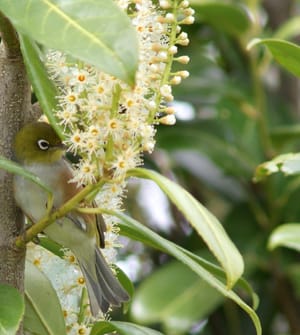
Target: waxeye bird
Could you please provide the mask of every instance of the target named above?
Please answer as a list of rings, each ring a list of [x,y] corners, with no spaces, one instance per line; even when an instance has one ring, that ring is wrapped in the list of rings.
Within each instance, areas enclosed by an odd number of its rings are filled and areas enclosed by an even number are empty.
[[[67,215],[48,226],[44,231],[48,237],[65,247],[70,249],[74,254],[85,278],[92,315],[97,316],[100,310],[105,314],[110,306],[120,306],[122,302],[129,301],[129,296],[121,285],[106,262],[100,248],[105,248],[105,238],[104,233],[106,229],[105,223],[101,215],[83,214],[72,210]],[[69,181],[73,178],[73,171],[71,166],[64,157],[65,149],[60,139],[51,126],[43,122],[35,122],[26,125],[16,134],[14,145],[15,158],[23,167],[39,177],[44,184],[53,192],[54,200],[54,208],[58,208],[79,192],[83,188]],[[37,185],[17,174],[14,178],[14,193],[17,204],[28,218],[34,223],[38,222],[46,214],[47,194]]]

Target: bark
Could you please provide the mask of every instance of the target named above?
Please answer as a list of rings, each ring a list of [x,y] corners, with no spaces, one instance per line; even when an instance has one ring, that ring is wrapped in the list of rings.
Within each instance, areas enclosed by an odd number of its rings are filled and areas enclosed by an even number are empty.
[[[9,21],[0,13],[0,32],[1,36],[0,53],[0,155],[4,156],[9,159],[13,159],[12,144],[13,140],[16,133],[24,123],[25,116],[29,115],[31,94],[29,82],[26,75],[25,68],[22,58],[16,33]],[[24,290],[24,277],[25,249],[17,248],[15,244],[15,238],[23,232],[24,226],[24,221],[23,216],[17,207],[14,200],[12,182],[12,175],[3,170],[0,170],[0,283],[6,283],[16,287],[22,294]],[[17,334],[23,334],[21,326]]]

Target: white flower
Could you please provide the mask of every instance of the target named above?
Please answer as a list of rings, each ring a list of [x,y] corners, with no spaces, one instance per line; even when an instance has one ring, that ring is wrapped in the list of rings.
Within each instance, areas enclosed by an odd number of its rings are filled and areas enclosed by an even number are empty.
[[[89,335],[91,330],[91,328],[86,326],[87,325],[81,324],[75,323],[77,324],[74,324],[72,329],[70,333],[68,334],[73,335]]]
[[[188,72],[180,69],[176,73],[172,73],[172,62],[176,61],[179,65],[188,63],[189,58],[185,56],[175,57],[178,49],[177,45],[187,45],[189,41],[186,33],[181,31],[180,23],[190,24],[193,20],[194,11],[190,7],[187,0],[179,1],[175,11],[171,0],[115,0],[119,7],[130,14],[129,18],[137,34],[139,45],[139,62],[134,89],[117,78],[116,78],[82,62],[69,61],[62,52],[52,51],[47,54],[47,64],[51,77],[59,87],[59,107],[55,114],[64,128],[66,138],[65,142],[70,152],[81,157],[80,161],[75,165],[73,182],[80,184],[91,184],[100,181],[106,182],[94,199],[101,208],[109,210],[121,210],[125,192],[127,171],[141,165],[143,151],[153,152],[155,144],[155,126],[159,123],[171,125],[176,122],[174,111],[168,104],[173,98],[171,85],[176,85],[188,76]],[[62,304],[69,334],[89,334],[88,322],[79,325],[77,317],[81,293],[85,283],[74,257],[71,253],[65,251],[65,259],[53,258],[35,248],[33,253],[29,250],[28,255],[36,266],[46,271],[54,285]],[[121,246],[118,242],[118,222],[112,216],[104,215],[107,228],[105,235],[106,248],[102,252],[110,264],[115,263],[116,249]],[[92,320],[89,313],[86,320]]]
[[[78,129],[77,130],[76,129],[68,140],[66,140],[66,144],[70,145],[69,146],[69,151],[73,151],[75,155],[77,154],[78,150],[84,148],[85,142],[86,137],[87,137],[85,133]]]

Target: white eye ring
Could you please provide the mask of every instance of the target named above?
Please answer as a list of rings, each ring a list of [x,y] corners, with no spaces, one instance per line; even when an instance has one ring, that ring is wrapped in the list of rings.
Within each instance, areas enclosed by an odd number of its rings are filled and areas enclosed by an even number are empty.
[[[47,140],[41,139],[37,141],[38,146],[41,150],[45,151],[49,149],[49,142]]]

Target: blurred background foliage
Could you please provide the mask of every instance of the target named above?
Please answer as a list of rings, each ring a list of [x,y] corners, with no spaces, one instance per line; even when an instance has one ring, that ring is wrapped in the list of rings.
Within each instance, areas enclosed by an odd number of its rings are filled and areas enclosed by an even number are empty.
[[[183,54],[188,54],[192,61],[186,67],[191,76],[174,89],[177,124],[173,127],[159,125],[157,133],[157,150],[146,158],[146,167],[154,169],[181,184],[223,222],[226,230],[243,255],[245,262],[245,278],[251,283],[259,298],[260,303],[257,311],[261,321],[264,335],[285,335],[300,334],[300,257],[296,251],[282,248],[272,251],[267,248],[268,239],[273,230],[281,224],[289,222],[300,223],[300,178],[296,175],[287,177],[279,173],[273,175],[260,182],[254,182],[253,178],[258,165],[280,154],[299,151],[300,117],[299,80],[276,63],[267,49],[259,44],[248,50],[247,46],[253,38],[273,38],[277,36],[297,43],[300,26],[300,1],[292,0],[277,1],[271,0],[224,0],[216,1],[195,0],[191,1],[196,13],[196,23],[188,28],[190,45],[182,49]],[[165,334],[243,335],[253,334],[254,330],[248,317],[238,306],[222,297],[183,265],[176,262],[165,255],[137,243],[124,241],[125,246],[119,265],[124,268],[136,285],[137,289],[127,318],[161,330]],[[178,212],[152,182],[133,181],[130,185],[126,207],[130,215],[156,230],[159,234],[196,253],[209,257],[193,231]]]

